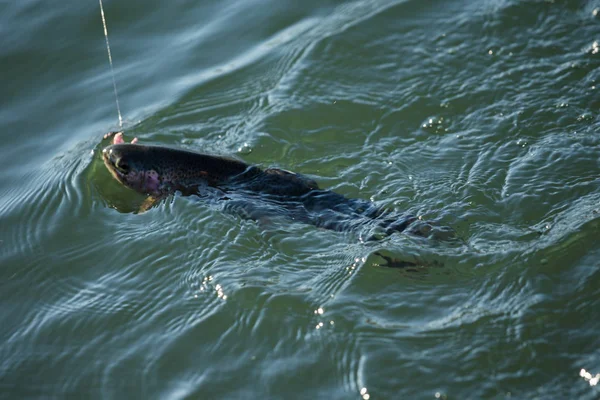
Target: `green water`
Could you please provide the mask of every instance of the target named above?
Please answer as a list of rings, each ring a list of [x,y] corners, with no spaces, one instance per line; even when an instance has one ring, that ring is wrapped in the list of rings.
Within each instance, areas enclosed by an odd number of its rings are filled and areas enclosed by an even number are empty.
[[[580,376],[580,369],[600,374],[600,3],[592,1],[469,0],[241,1],[104,1],[126,135],[150,143],[233,156],[264,167],[274,166],[306,174],[327,189],[451,226],[465,242],[458,244],[397,234],[378,242],[361,243],[358,232],[333,232],[286,220],[260,225],[191,197],[173,196],[144,214],[133,213],[144,199],[112,180],[99,158],[102,135],[119,125],[97,1],[47,2],[28,0],[0,4],[0,398],[309,399],[598,399],[600,388]],[[412,270],[385,268],[377,252],[418,263]]]

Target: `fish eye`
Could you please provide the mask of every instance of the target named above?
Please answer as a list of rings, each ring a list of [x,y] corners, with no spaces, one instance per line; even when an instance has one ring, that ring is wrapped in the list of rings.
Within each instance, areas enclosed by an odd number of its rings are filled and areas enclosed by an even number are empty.
[[[116,166],[116,168],[122,172],[127,173],[129,172],[129,166],[126,162],[122,160],[118,160],[115,166]]]

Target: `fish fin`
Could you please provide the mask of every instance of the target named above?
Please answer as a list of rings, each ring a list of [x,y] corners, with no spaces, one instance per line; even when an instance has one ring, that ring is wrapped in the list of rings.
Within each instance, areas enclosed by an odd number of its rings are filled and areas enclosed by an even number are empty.
[[[375,264],[382,267],[391,268],[403,269],[409,272],[417,272],[432,267],[444,267],[444,263],[440,261],[434,260],[427,260],[414,256],[412,257],[412,261],[407,259],[409,257],[403,257],[399,258],[391,256],[387,256],[380,251],[373,252],[373,254],[384,259],[387,263],[379,264]]]
[[[378,251],[373,254],[384,259],[387,263],[379,265],[388,268],[398,268],[402,269],[409,268],[413,268],[419,265],[416,263],[398,258],[387,256]]]
[[[143,213],[147,211],[155,205],[161,200],[162,200],[162,197],[158,197],[148,196],[140,206],[137,213],[139,214]]]

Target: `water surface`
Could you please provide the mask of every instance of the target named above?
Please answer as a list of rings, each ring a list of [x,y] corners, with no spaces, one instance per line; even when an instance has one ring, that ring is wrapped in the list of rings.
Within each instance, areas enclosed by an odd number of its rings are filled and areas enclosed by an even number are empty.
[[[119,127],[98,4],[93,1],[46,2],[30,0],[0,4],[0,167],[0,393],[7,398],[272,398],[397,399],[532,398],[597,399],[600,388],[580,376],[581,369],[600,374],[600,177],[600,47],[600,4],[593,1],[457,0],[446,1],[386,0],[324,1],[104,1],[126,135],[144,142],[233,156],[264,167],[274,166],[303,173],[338,193],[451,226],[465,243],[428,240],[400,233],[378,242],[363,243],[356,232],[333,232],[287,220],[261,225],[192,198],[174,196],[142,215],[134,212],[144,198],[120,186],[108,173],[99,158],[102,134]],[[384,268],[379,253],[416,262],[414,270]]]

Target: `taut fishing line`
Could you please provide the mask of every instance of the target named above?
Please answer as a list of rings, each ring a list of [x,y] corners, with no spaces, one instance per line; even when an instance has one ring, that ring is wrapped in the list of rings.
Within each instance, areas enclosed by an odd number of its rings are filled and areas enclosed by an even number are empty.
[[[99,0],[102,21],[103,23],[104,32],[109,60],[111,72],[114,91],[116,102],[118,114],[119,124],[120,129],[122,129],[123,125],[118,96],[117,88],[116,84],[114,71],[113,64],[109,42],[107,27],[104,13],[102,0]]]

